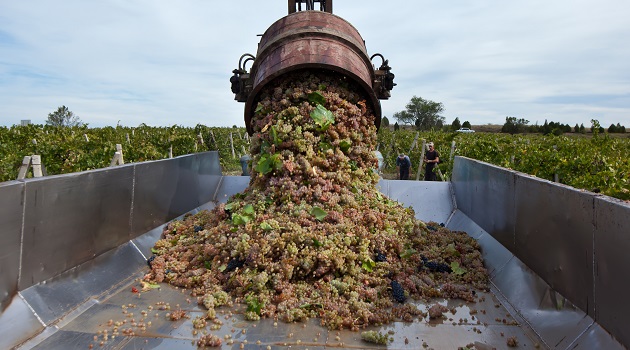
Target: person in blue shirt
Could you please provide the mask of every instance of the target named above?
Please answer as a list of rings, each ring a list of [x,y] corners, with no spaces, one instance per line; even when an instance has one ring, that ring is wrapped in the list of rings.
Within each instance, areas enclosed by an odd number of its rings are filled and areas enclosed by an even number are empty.
[[[396,164],[397,170],[399,173],[399,179],[402,180],[408,180],[409,176],[409,171],[411,167],[411,162],[408,156],[404,154],[401,153],[397,158],[396,160]]]

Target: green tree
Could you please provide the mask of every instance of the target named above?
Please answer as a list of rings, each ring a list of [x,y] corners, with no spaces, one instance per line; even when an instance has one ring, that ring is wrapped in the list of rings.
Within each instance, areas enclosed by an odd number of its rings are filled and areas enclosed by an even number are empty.
[[[453,122],[452,122],[451,126],[451,130],[455,131],[456,130],[460,129],[462,127],[461,124],[461,123],[458,117],[457,116]]]
[[[444,110],[443,104],[429,100],[426,100],[420,97],[413,96],[410,101],[406,106],[406,110],[394,113],[394,118],[400,122],[406,124],[411,124],[416,125],[417,129],[422,130],[429,130],[438,129],[443,126],[445,119],[444,117],[440,115]]]
[[[620,132],[617,129],[616,125],[615,124],[611,124],[608,129],[608,133],[615,133]]]
[[[389,121],[387,117],[385,116],[384,116],[381,121],[381,127],[388,127],[389,125]]]
[[[516,134],[517,133],[523,133],[527,131],[527,124],[530,122],[522,118],[518,119],[515,117],[506,117],[506,121],[502,127],[501,132],[504,133]],[[544,123],[547,125],[547,122]]]
[[[54,112],[49,114],[46,123],[47,125],[56,126],[66,126],[70,127],[79,126],[83,124],[80,118],[77,116],[64,105],[60,107]]]
[[[398,111],[400,112],[396,112],[393,114],[393,118],[397,120],[396,124],[400,123],[405,124],[411,125],[415,123],[415,117],[411,114],[406,111]]]
[[[593,137],[596,138],[597,138],[599,133],[600,133],[600,129],[601,127],[599,121],[595,119],[592,119],[591,122],[591,132],[593,133]]]
[[[469,121],[465,121],[462,125],[463,128],[467,128],[472,129],[471,123]]]

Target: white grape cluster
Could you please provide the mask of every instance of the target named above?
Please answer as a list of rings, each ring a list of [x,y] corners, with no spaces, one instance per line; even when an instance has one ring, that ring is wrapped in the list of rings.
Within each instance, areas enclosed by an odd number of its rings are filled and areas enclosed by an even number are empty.
[[[357,87],[345,77],[330,73],[303,71],[279,78],[261,93],[252,122],[252,172],[249,186],[226,203],[169,225],[154,250],[156,256],[145,279],[156,282],[166,282],[189,289],[204,305],[215,307],[216,292],[222,291],[247,304],[248,318],[271,317],[290,322],[316,317],[331,329],[357,329],[370,325],[392,322],[394,317],[410,320],[422,313],[404,300],[444,296],[473,300],[475,289],[487,289],[487,277],[477,243],[464,233],[450,231],[442,227],[432,230],[415,218],[414,211],[384,196],[376,187],[378,176],[373,170],[378,165],[375,157],[376,133],[373,114]],[[423,260],[452,266],[451,272],[437,272],[423,267]]]

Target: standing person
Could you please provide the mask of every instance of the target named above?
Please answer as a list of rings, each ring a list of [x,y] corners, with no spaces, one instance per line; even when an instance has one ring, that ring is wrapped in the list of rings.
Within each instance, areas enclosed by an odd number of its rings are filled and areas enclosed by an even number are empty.
[[[409,176],[409,171],[411,166],[411,162],[409,157],[405,154],[401,153],[396,160],[396,166],[399,173],[399,179],[402,180],[408,180]]]
[[[434,143],[429,141],[428,147],[429,149],[425,152],[424,161],[426,163],[424,181],[435,181],[436,177],[433,171],[435,165],[439,163],[439,155],[438,151],[434,149]]]

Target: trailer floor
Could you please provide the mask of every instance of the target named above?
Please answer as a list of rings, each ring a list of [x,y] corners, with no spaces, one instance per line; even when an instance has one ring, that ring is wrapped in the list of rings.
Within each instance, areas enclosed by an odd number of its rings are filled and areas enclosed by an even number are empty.
[[[190,296],[189,291],[162,284],[159,289],[153,289],[143,292],[140,280],[145,271],[139,271],[131,278],[98,299],[94,299],[81,310],[75,310],[57,324],[58,330],[33,347],[35,349],[196,349],[198,339],[204,334],[210,333],[218,336],[222,341],[221,349],[324,349],[337,348],[358,349],[385,348],[361,340],[361,331],[331,331],[320,326],[316,318],[303,323],[285,323],[268,319],[257,321],[245,321],[243,317],[244,305],[236,305],[218,309],[218,319],[223,324],[211,330],[212,323],[199,330],[194,329],[192,320],[205,314],[205,308],[197,303],[195,298]],[[411,322],[396,322],[384,326],[367,328],[390,334],[392,341],[387,345],[387,349],[455,349],[468,347],[478,349],[508,349],[508,338],[515,337],[519,348],[532,349],[544,347],[542,341],[515,315],[506,309],[500,299],[492,292],[478,292],[478,301],[473,303],[456,300],[435,299],[426,304],[416,303],[423,312],[436,303],[440,303],[449,309],[441,319],[418,318]],[[166,315],[176,310],[185,311],[186,318],[172,322]],[[168,306],[171,310],[160,310]]]

